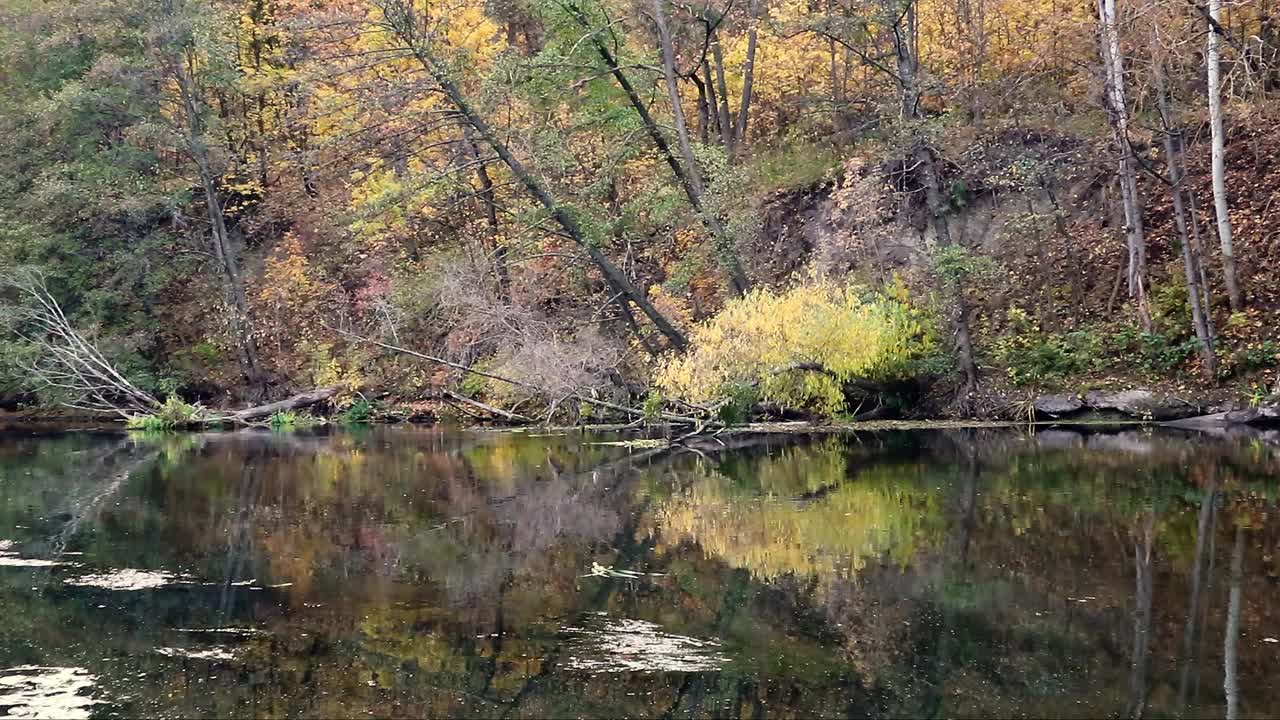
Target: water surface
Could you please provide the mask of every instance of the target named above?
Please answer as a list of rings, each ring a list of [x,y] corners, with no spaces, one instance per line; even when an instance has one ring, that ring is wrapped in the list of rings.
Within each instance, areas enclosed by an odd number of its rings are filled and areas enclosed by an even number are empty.
[[[0,435],[0,715],[22,717],[1104,717],[1263,717],[1280,709],[1280,621],[1275,516],[1277,451],[1269,446],[1138,432],[1115,435],[981,431],[870,433],[853,436],[737,438],[688,451],[619,443],[619,436],[377,429],[320,435],[250,433],[141,437],[105,434]]]

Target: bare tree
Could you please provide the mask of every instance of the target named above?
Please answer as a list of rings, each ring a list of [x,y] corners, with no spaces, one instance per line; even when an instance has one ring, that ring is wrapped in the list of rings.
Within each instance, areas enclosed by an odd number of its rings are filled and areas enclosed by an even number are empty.
[[[746,143],[750,107],[753,93],[754,73],[758,40],[758,28],[760,20],[760,0],[751,0],[749,8],[749,22],[745,63],[743,69],[743,82],[736,125],[734,129],[735,135],[735,150],[739,155]]]
[[[96,412],[111,412],[125,417],[154,411],[160,404],[157,399],[131,382],[93,343],[76,329],[48,288],[44,275],[35,269],[21,268],[0,273],[0,285],[16,294],[16,301],[9,305],[10,331],[35,346],[39,355],[24,368],[34,381],[65,396],[64,404],[72,408]]]
[[[1104,72],[1104,98],[1118,155],[1117,172],[1124,214],[1128,260],[1127,279],[1129,296],[1136,301],[1139,319],[1144,329],[1150,331],[1152,326],[1146,295],[1147,278],[1145,237],[1142,214],[1142,203],[1137,186],[1137,163],[1129,137],[1129,118],[1124,80],[1123,57],[1119,37],[1116,0],[1098,0],[1100,53]]]
[[[1243,306],[1243,297],[1239,282],[1233,244],[1233,235],[1226,196],[1225,173],[1225,143],[1221,101],[1220,57],[1220,35],[1224,32],[1220,23],[1222,0],[1208,0],[1208,29],[1206,44],[1207,88],[1212,147],[1212,183],[1217,227],[1221,248],[1225,283],[1232,312],[1239,311]]]

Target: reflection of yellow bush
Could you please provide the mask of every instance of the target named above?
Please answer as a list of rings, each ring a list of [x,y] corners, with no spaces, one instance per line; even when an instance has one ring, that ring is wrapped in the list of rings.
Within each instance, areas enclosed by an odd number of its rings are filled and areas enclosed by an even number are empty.
[[[920,314],[902,302],[860,288],[816,280],[780,294],[760,289],[730,304],[712,320],[697,327],[692,334],[692,349],[687,355],[671,360],[659,370],[658,384],[669,393],[696,402],[713,402],[730,393],[735,386],[758,386],[763,399],[830,413],[840,412],[844,405],[843,384],[854,379],[890,379],[905,373],[910,362],[926,352],[929,342]],[[786,370],[800,364],[820,365],[826,372]]]
[[[812,475],[810,480],[797,486],[796,480],[779,478],[788,491],[779,497],[764,486],[764,495],[746,495],[727,478],[719,475],[708,477],[664,503],[654,517],[666,544],[673,545],[686,540],[696,543],[708,556],[718,558],[732,566],[746,568],[763,581],[789,575],[817,579],[824,588],[835,578],[850,577],[870,563],[882,559],[905,565],[934,541],[941,526],[939,493],[912,481],[919,476],[916,467],[893,466],[846,479],[843,473]],[[805,484],[816,488],[825,483],[839,484],[834,489],[807,500],[795,499],[806,491],[792,494]],[[806,459],[784,456],[778,462],[795,467]],[[820,461],[812,470],[827,474],[833,464]]]

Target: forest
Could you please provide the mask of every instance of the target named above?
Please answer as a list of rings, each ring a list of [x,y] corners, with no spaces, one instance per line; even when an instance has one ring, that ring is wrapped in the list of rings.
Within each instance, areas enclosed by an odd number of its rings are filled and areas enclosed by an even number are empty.
[[[1172,397],[1190,413],[1271,409],[1280,359],[1277,227],[1268,220],[1280,191],[1279,42],[1272,0],[700,0],[60,0],[0,0],[0,406],[9,411],[109,413],[146,428],[210,421],[301,423],[322,412],[351,421],[456,417],[517,422],[659,421],[727,425],[753,418],[1031,417],[1112,407],[1151,417]]]

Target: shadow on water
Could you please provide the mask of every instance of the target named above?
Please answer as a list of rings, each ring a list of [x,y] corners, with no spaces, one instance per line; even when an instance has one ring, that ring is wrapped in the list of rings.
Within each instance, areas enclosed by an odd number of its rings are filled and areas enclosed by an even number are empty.
[[[1270,672],[1280,648],[1274,509],[1280,456],[1270,445],[1137,431],[1104,435],[989,430],[890,432],[831,437],[750,437],[688,451],[617,443],[618,436],[378,429],[319,435],[256,432],[148,437],[76,434],[42,437],[0,435],[0,682],[0,714],[41,715],[588,717],[1262,717],[1280,705]]]

